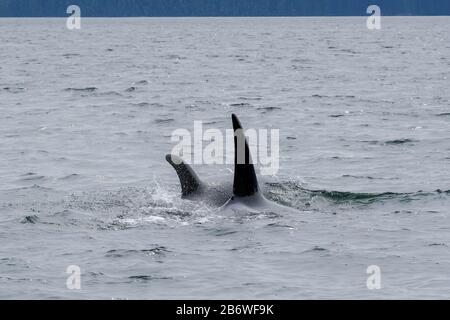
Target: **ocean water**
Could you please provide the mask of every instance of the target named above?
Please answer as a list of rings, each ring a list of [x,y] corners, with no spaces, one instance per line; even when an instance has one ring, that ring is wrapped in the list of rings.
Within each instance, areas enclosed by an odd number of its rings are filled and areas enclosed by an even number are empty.
[[[287,299],[336,299],[449,298],[450,286],[450,33],[450,17],[383,17],[381,30],[367,30],[365,17],[355,18],[240,18],[82,19],[82,30],[66,30],[65,19],[0,19],[0,278],[0,299],[143,299],[208,298]],[[297,215],[290,212],[245,212],[227,213],[202,203],[181,200],[178,178],[163,157],[175,146],[170,137],[175,128],[193,129],[194,120],[202,120],[208,128],[230,129],[230,113],[237,113],[246,128],[280,129],[280,170],[276,175],[264,177],[262,185],[266,197],[298,210]],[[232,165],[199,165],[194,167],[201,177],[220,175],[232,180]],[[81,290],[71,290],[66,287],[68,265],[81,267]],[[374,265],[380,267],[381,289],[369,291],[367,268]]]

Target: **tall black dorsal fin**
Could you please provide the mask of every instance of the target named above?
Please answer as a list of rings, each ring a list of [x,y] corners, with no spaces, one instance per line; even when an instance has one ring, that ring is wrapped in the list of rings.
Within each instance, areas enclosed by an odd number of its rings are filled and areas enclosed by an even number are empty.
[[[179,157],[174,155],[166,155],[166,159],[172,166],[175,170],[179,178],[182,190],[182,195],[187,196],[199,190],[201,184],[200,180],[194,170]]]
[[[247,140],[245,136],[244,131],[239,120],[235,114],[232,114],[232,118],[234,133],[235,161],[235,166],[233,190],[233,194],[237,197],[245,197],[254,195],[259,192],[259,187]]]

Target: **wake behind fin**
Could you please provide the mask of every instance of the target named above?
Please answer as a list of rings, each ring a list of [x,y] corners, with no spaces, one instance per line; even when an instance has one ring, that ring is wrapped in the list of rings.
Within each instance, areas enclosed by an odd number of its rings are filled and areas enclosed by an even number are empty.
[[[182,195],[187,196],[198,191],[201,185],[200,180],[194,170],[179,157],[174,155],[166,155],[166,159],[172,166],[175,170],[179,178],[182,190]]]
[[[254,195],[258,193],[259,187],[247,140],[245,136],[244,131],[240,122],[236,115],[232,113],[232,118],[234,133],[235,161],[235,166],[233,190],[234,197],[246,197]]]

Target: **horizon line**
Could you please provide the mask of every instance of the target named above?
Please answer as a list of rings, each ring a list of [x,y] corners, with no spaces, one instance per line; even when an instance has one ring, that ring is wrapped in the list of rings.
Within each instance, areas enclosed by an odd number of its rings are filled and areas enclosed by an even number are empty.
[[[228,15],[188,15],[184,16],[180,15],[163,15],[159,16],[153,15],[145,15],[141,16],[135,15],[127,15],[107,16],[109,15],[101,16],[103,15],[97,16],[89,15],[83,16],[82,14],[81,18],[298,18],[321,17],[327,18],[340,17],[370,17],[370,15],[250,15],[246,16]],[[404,14],[392,15],[386,14],[381,17],[450,17],[450,14],[446,14],[426,15],[420,15]],[[71,16],[69,15],[47,16],[1,16],[0,14],[0,18],[66,18]]]

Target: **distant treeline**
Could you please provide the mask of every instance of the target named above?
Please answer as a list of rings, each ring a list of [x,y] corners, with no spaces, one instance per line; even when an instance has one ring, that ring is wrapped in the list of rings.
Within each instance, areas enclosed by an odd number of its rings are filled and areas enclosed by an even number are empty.
[[[66,8],[72,4],[80,5],[83,16],[225,16],[357,16],[366,15],[366,8],[370,5],[374,4],[381,7],[382,15],[450,15],[450,0],[0,0],[0,16],[21,17],[66,16]]]

